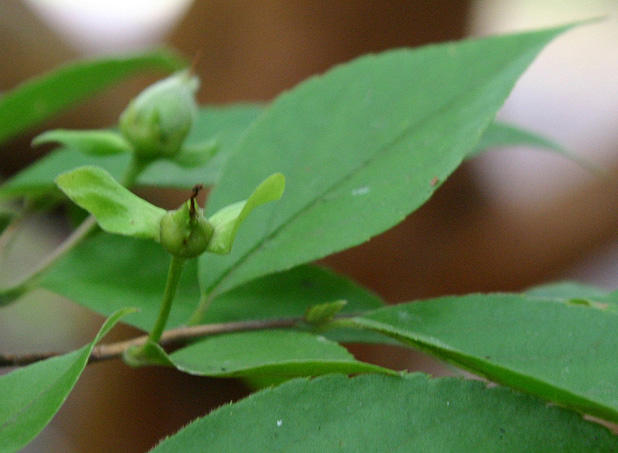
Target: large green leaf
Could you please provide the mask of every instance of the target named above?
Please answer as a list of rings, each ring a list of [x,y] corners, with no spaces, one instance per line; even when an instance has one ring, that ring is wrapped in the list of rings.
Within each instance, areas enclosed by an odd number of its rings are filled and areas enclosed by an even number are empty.
[[[265,274],[287,269],[363,242],[398,223],[427,200],[437,188],[475,148],[481,136],[508,95],[516,80],[547,42],[569,27],[425,47],[417,50],[397,50],[360,58],[304,83],[278,98],[251,127],[228,162],[209,200],[208,211],[213,212],[240,198],[272,172],[283,172],[287,181],[286,193],[278,203],[265,207],[245,224],[229,257],[204,256],[200,257],[200,282],[204,292],[213,295]]]
[[[16,370],[0,377],[0,445],[3,452],[15,451],[21,448],[31,441],[49,422],[62,405],[84,369],[94,346],[119,320],[134,309],[124,309],[113,314],[103,325],[93,341],[77,351],[42,361]]]
[[[79,245],[44,275],[39,283],[42,287],[67,297],[103,315],[108,315],[127,305],[138,307],[140,312],[127,316],[123,321],[144,330],[150,329],[156,320],[164,290],[169,263],[169,257],[159,244],[152,242],[101,233]],[[205,322],[218,323],[257,319],[300,317],[310,305],[342,299],[349,301],[342,313],[356,313],[381,307],[379,298],[344,278],[317,267],[304,266],[293,270],[259,279],[222,295],[212,303],[205,315]],[[191,260],[186,263],[167,326],[172,328],[186,323],[196,307],[200,297],[197,279],[196,260]],[[352,338],[366,338],[363,333]]]
[[[51,116],[65,109],[76,102],[101,90],[122,79],[141,71],[156,69],[172,72],[181,68],[187,64],[175,54],[163,50],[154,52],[123,56],[106,57],[70,63],[43,75],[29,80],[0,97],[0,143],[4,141]]]
[[[216,154],[205,166],[189,169],[181,167],[170,161],[158,161],[150,165],[138,179],[137,184],[190,189],[196,184],[212,185],[218,177],[221,166],[249,125],[259,115],[260,109],[257,105],[236,105],[224,107],[202,107],[199,111],[196,121],[187,140],[189,147],[215,138],[219,146]],[[33,197],[47,192],[55,188],[54,180],[59,174],[84,165],[96,165],[104,168],[120,181],[130,161],[130,155],[94,156],[87,156],[73,148],[60,148],[16,175],[0,187],[0,199],[12,198],[24,196]]]
[[[502,388],[487,388],[483,383],[447,378],[430,380],[420,373],[396,377],[380,375],[364,375],[350,379],[342,376],[332,375],[311,380],[299,379],[257,393],[237,403],[224,406],[192,423],[178,433],[164,440],[152,452],[233,452],[250,450],[256,452],[406,451],[431,452],[459,451],[463,452],[568,451],[572,452],[611,451],[618,449],[618,440],[602,427],[586,421],[576,414],[547,405],[542,401]]]
[[[167,211],[151,204],[133,193],[124,187],[102,168],[93,166],[83,166],[60,175],[56,178],[56,182],[60,189],[74,202],[91,213],[96,219],[101,228],[107,232],[146,239],[151,239],[158,242],[160,238],[160,226],[161,220]]]
[[[381,309],[353,320],[356,325],[389,335],[438,357],[512,387],[535,394],[548,400],[614,421],[618,421],[618,337],[618,317],[610,304],[579,299],[565,300],[501,294],[449,297],[404,304]]]

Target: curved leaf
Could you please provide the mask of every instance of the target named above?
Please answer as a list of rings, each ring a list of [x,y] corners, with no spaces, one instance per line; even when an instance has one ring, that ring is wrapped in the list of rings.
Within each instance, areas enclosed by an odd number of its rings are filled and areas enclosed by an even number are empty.
[[[354,319],[355,324],[396,338],[431,354],[499,382],[557,403],[618,423],[618,366],[615,359],[618,355],[618,317],[612,304],[576,299],[569,300],[541,299],[517,295],[496,294],[476,295],[449,297],[404,304],[381,309]]]
[[[55,181],[59,187],[72,201],[92,214],[96,219],[101,228],[107,232],[146,239],[151,239],[158,242],[160,238],[160,221],[167,211],[153,205],[134,194],[120,184],[106,171],[100,167],[84,166],[58,176]]]
[[[55,142],[77,150],[82,153],[97,156],[101,156],[125,153],[130,153],[132,150],[131,146],[119,133],[109,130],[73,130],[57,129],[42,133],[36,137],[32,142],[33,146],[38,146],[47,143]]]
[[[214,226],[214,232],[208,246],[207,251],[219,254],[229,254],[230,252],[239,227],[253,209],[265,203],[278,200],[282,196],[285,185],[285,179],[282,174],[277,173],[268,177],[255,189],[247,200],[234,203],[222,209],[209,218],[209,222]]]
[[[552,151],[572,161],[583,168],[588,170],[597,175],[606,175],[605,171],[594,164],[568,150],[558,143],[552,140],[535,133],[510,124],[495,122],[488,127],[477,145],[475,150],[467,157],[474,157],[492,148],[511,146],[528,146],[542,149]]]
[[[198,342],[167,355],[160,349],[160,357],[155,359],[159,363],[169,362],[182,372],[201,376],[257,378],[262,381],[268,380],[279,381],[299,376],[315,376],[330,373],[358,373],[381,372],[395,374],[391,370],[358,361],[342,346],[323,337],[291,330],[261,330],[218,335]]]
[[[479,139],[508,95],[517,79],[544,46],[568,27],[431,46],[415,50],[401,49],[360,58],[307,81],[278,98],[252,126],[227,164],[209,199],[208,211],[213,212],[241,197],[267,175],[277,172],[285,174],[288,184],[285,197],[278,203],[262,209],[247,221],[230,256],[224,258],[207,255],[200,257],[200,282],[204,292],[213,295],[263,275],[293,267],[361,243],[395,225],[429,199],[438,186],[435,181],[444,181],[474,149]]]
[[[452,451],[494,452],[499,451],[568,451],[574,452],[615,451],[618,447],[618,440],[602,427],[586,421],[576,414],[547,405],[542,401],[502,388],[486,388],[483,383],[449,378],[431,379],[419,374],[399,376],[365,375],[350,379],[342,376],[327,376],[310,380],[298,379],[257,393],[237,403],[224,406],[190,424],[178,433],[162,441],[152,452],[225,452],[246,451],[248,445],[253,452],[408,451],[439,452]]]
[[[62,405],[84,369],[94,346],[122,317],[135,310],[126,308],[115,313],[104,323],[96,337],[92,342],[80,349],[71,353],[49,359],[21,368],[0,377],[0,443],[3,451],[17,451],[33,439],[49,422]]]
[[[124,56],[106,57],[69,63],[41,76],[29,80],[0,97],[0,142],[4,142],[19,133],[68,107],[76,102],[101,90],[122,79],[141,71],[157,69],[172,73],[187,64],[175,54],[164,50],[153,52]]]
[[[499,147],[519,145],[526,145],[554,151],[568,157],[571,157],[563,146],[551,140],[540,135],[513,125],[500,122],[494,122],[488,127],[478,143],[475,150],[470,157],[473,157],[489,149]]]

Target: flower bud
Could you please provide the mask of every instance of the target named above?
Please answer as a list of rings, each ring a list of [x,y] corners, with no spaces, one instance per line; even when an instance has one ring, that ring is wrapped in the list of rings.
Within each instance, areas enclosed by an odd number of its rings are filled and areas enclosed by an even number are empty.
[[[160,227],[160,240],[163,247],[171,254],[183,258],[193,258],[198,256],[206,250],[213,234],[214,228],[204,216],[202,210],[196,206],[195,199],[191,198],[176,210],[167,212],[161,220]]]
[[[137,155],[144,159],[151,160],[163,157],[169,158],[173,157],[179,153],[183,142],[191,129],[197,110],[195,96],[199,83],[197,77],[190,75],[188,71],[184,71],[175,74],[152,85],[140,93],[128,106],[122,114],[119,121],[120,130],[128,141],[133,147]]]

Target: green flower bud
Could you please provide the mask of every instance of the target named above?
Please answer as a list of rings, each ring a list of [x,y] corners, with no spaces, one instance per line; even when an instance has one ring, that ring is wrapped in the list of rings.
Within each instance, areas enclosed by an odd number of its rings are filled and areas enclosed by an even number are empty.
[[[160,240],[163,247],[171,254],[183,258],[194,258],[206,251],[212,237],[214,229],[210,222],[204,217],[203,212],[197,205],[195,201],[195,197],[193,197],[176,210],[167,212],[161,220],[160,227]]]
[[[119,122],[120,129],[127,140],[133,147],[137,155],[148,160],[173,157],[179,153],[183,142],[191,129],[197,110],[195,95],[199,85],[198,79],[187,71],[183,71],[175,74],[148,87],[135,98],[130,103],[121,116]]]

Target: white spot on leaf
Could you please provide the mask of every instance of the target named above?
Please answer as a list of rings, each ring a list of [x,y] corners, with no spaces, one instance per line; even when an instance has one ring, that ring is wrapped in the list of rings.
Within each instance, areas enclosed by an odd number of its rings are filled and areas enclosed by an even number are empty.
[[[352,191],[352,195],[355,196],[360,196],[369,193],[370,189],[368,186],[363,186],[365,187],[360,187],[353,190]]]

